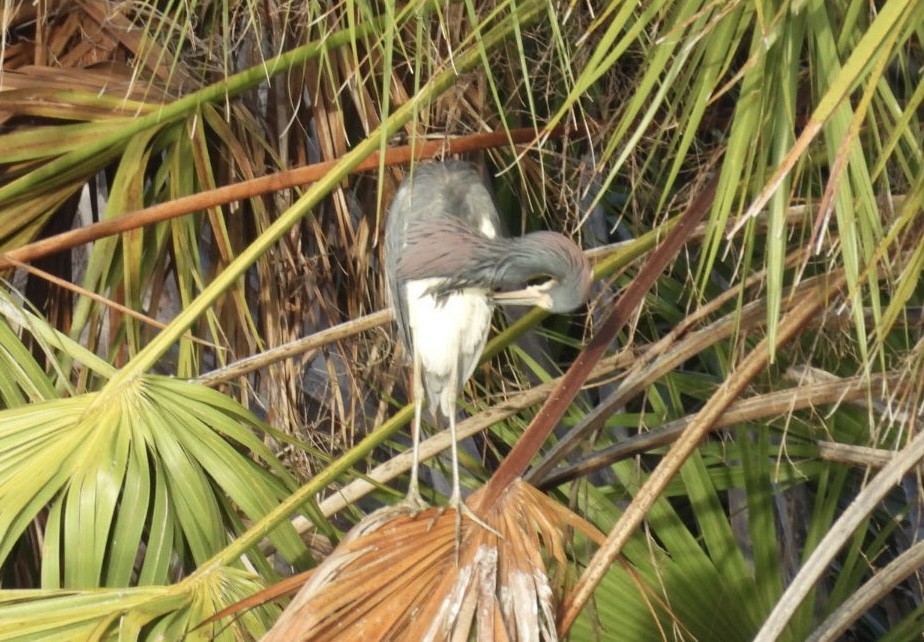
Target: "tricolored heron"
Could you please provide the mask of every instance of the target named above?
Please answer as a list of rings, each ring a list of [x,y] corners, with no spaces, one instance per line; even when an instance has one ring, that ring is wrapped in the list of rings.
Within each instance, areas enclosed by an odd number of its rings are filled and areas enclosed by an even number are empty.
[[[488,336],[494,304],[537,305],[553,312],[569,312],[587,300],[592,274],[588,259],[571,240],[555,232],[537,232],[514,238],[502,237],[499,218],[491,197],[475,169],[460,160],[418,165],[399,189],[390,208],[385,231],[385,258],[386,278],[401,340],[413,363],[413,395],[415,410],[412,432],[413,463],[406,503],[418,511],[427,506],[418,489],[420,425],[424,393],[435,420],[438,408],[450,423],[453,486],[449,505],[457,510],[457,528],[463,511],[476,520],[462,501],[459,480],[455,414],[457,397],[476,366]]]

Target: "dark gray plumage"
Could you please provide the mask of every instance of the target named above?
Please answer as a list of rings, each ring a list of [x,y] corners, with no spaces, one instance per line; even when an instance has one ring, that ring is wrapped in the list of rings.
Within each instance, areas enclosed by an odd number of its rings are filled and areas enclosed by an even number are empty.
[[[449,504],[460,511],[467,510],[461,500],[455,440],[455,404],[458,395],[475,368],[488,335],[494,304],[538,305],[553,312],[568,312],[586,302],[592,275],[588,259],[570,239],[553,232],[538,232],[515,238],[503,238],[495,206],[481,178],[471,166],[458,160],[416,166],[411,176],[400,187],[391,206],[385,230],[385,264],[388,289],[402,341],[414,364],[413,388],[415,415],[413,430],[414,460],[407,502],[415,508],[425,506],[418,491],[418,453],[421,410],[424,393],[434,414],[437,408],[448,418],[452,437],[453,489]]]

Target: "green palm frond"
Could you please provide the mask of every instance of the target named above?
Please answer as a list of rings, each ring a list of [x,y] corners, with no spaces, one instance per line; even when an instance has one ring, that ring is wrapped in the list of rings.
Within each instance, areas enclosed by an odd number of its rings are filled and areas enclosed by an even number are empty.
[[[235,640],[258,637],[278,616],[278,610],[270,606],[249,611],[230,624],[222,623],[203,624],[208,617],[225,607],[262,588],[259,578],[250,572],[228,567],[208,566],[174,586],[147,586],[116,590],[108,589],[56,591],[0,591],[0,636],[11,641],[104,640],[108,639],[131,640],[161,639],[178,640]]]
[[[77,588],[163,583],[183,576],[224,548],[242,529],[239,516],[256,521],[292,490],[292,481],[254,432],[260,426],[241,408],[216,391],[173,379],[150,375],[134,379],[122,387],[68,398],[47,400],[3,412],[1,475],[2,522],[9,525],[0,538],[0,558],[6,559],[18,541],[37,519],[45,522],[41,557],[43,586]],[[307,551],[292,529],[283,527],[269,535],[290,562],[298,561]]]

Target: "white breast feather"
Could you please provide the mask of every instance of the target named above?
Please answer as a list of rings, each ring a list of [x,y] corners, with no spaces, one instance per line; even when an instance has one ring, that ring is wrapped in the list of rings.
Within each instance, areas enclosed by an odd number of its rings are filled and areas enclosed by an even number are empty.
[[[428,391],[432,397],[438,397],[441,409],[445,414],[448,410],[449,397],[459,392],[448,385],[454,358],[459,357],[460,370],[457,387],[470,377],[476,366],[489,331],[493,309],[484,289],[467,289],[449,295],[439,302],[432,296],[423,293],[442,279],[422,279],[406,282],[408,317],[415,349],[421,357],[421,363],[428,387],[442,384],[442,389]]]

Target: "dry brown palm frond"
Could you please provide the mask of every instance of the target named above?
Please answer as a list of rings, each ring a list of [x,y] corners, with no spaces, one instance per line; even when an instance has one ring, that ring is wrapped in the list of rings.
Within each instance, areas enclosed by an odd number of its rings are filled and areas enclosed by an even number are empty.
[[[494,504],[477,515],[499,535],[468,520],[463,521],[461,547],[455,550],[455,513],[434,508],[415,515],[406,507],[388,507],[375,512],[356,526],[301,590],[264,640],[465,640],[472,636],[479,640],[557,640],[555,617],[563,594],[566,567],[565,528],[574,528],[598,543],[603,536],[592,525],[522,481],[515,482]],[[477,497],[472,497],[469,504],[478,506]]]

